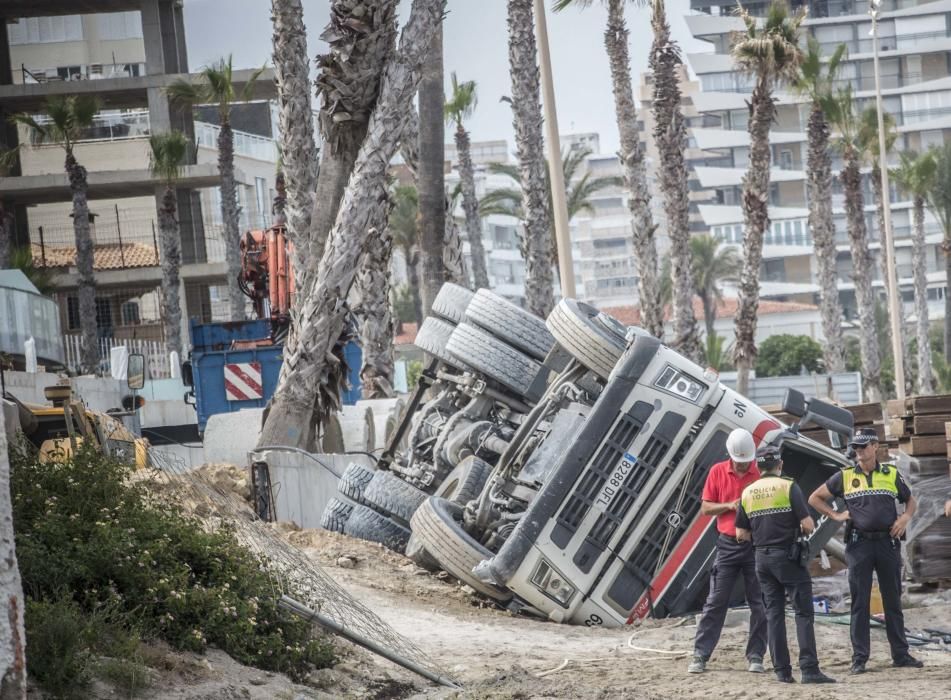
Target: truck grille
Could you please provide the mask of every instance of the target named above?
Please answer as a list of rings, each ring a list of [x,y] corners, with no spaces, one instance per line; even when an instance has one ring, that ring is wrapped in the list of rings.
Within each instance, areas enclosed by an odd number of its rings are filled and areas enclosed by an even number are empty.
[[[564,549],[570,541],[623,454],[635,439],[653,411],[652,405],[645,402],[638,401],[625,413],[620,414],[611,432],[586,469],[578,485],[556,517],[556,525],[552,533],[552,540],[559,548]]]
[[[726,433],[721,430],[716,433],[695,461],[685,487],[683,501],[680,502],[681,491],[684,487],[682,480],[666,501],[663,508],[645,531],[641,540],[624,563],[624,567],[619,573],[608,592],[607,596],[623,609],[631,609],[654,576],[662,555],[667,556],[674,549],[687,526],[696,518],[700,508],[703,485],[710,466],[725,454]],[[665,477],[670,476],[679,462],[672,461],[667,467]],[[629,525],[625,539],[631,535],[636,524],[636,520]],[[668,541],[668,530],[672,531]],[[664,545],[667,541],[666,554]]]

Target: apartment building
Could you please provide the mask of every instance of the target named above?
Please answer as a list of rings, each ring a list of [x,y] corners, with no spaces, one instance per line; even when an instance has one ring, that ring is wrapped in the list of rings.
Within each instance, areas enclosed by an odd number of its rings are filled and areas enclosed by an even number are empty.
[[[0,5],[0,118],[5,123],[10,113],[27,112],[42,120],[42,106],[49,95],[94,94],[103,108],[75,148],[76,159],[88,170],[90,216],[94,235],[99,331],[105,345],[113,338],[162,339],[160,277],[156,208],[162,189],[149,173],[149,135],[177,128],[192,142],[178,185],[178,212],[181,225],[185,318],[221,319],[227,308],[218,291],[225,284],[225,253],[221,232],[215,109],[187,110],[172,106],[162,90],[176,80],[189,77],[182,3],[176,0],[50,0],[39,4],[26,0],[8,0]],[[5,148],[23,144],[20,170],[0,179],[0,199],[15,215],[17,244],[31,246],[36,264],[56,271],[62,326],[67,334],[79,333],[71,196],[63,172],[63,150],[58,146],[32,143],[27,129],[7,127],[0,136]],[[277,159],[273,110],[268,101],[275,95],[272,71],[266,71],[255,84],[254,103],[235,106],[235,161],[243,228],[268,225]],[[235,70],[235,79],[241,88],[253,71]]]
[[[751,80],[735,70],[729,55],[731,33],[742,27],[730,4],[715,0],[691,0],[692,13],[685,18],[693,36],[710,44],[712,52],[688,55],[687,59],[702,88],[690,96],[699,118],[691,125],[691,140],[702,153],[691,161],[702,195],[697,197],[700,217],[712,233],[726,242],[742,244],[741,180],[748,163],[749,139],[746,131]],[[884,107],[896,120],[898,138],[889,160],[895,165],[900,151],[924,151],[951,138],[951,0],[884,0],[879,24],[881,81]],[[809,106],[787,88],[777,91],[778,111],[771,135],[773,168],[770,201],[771,228],[765,236],[763,297],[779,300],[806,302],[816,299],[817,289],[806,195],[806,134]],[[850,84],[861,109],[875,105],[874,76],[868,0],[791,0],[792,7],[808,5],[805,33],[816,38],[827,55],[844,42],[848,51],[839,72],[839,85]],[[912,311],[911,205],[893,184],[890,196],[899,282],[907,314]],[[837,263],[841,296],[848,321],[857,315],[841,184],[836,177],[833,203],[838,249]],[[929,212],[926,217],[928,291],[932,318],[941,317],[947,285],[943,268],[940,228]],[[882,253],[871,181],[866,167],[863,182],[870,247],[876,260],[873,272],[877,289],[884,289],[877,260]],[[764,14],[768,2],[743,3],[754,14]],[[841,156],[833,154],[833,169],[841,168]]]

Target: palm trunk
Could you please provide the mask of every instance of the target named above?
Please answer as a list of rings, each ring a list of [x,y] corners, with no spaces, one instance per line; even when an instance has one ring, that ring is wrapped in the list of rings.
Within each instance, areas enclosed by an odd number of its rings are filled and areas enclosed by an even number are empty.
[[[164,329],[166,350],[168,353],[175,352],[182,357],[180,282],[181,250],[180,228],[176,217],[177,211],[177,200],[175,188],[167,186],[164,193],[159,211],[159,227],[162,256],[161,264],[162,270],[162,292],[164,300]]]
[[[641,314],[641,323],[647,331],[659,338],[664,335],[663,312],[658,281],[656,244],[654,238],[656,227],[653,221],[650,203],[650,191],[647,183],[644,146],[639,140],[636,108],[633,93],[628,45],[629,35],[623,11],[623,0],[609,0],[607,27],[603,38],[610,65],[616,117],[620,138],[619,156],[623,169],[625,186],[629,193],[628,206],[631,213],[632,236],[638,277],[638,291]]]
[[[78,295],[81,333],[83,342],[82,357],[82,368],[84,373],[94,373],[98,372],[100,357],[98,335],[96,293],[96,284],[94,270],[94,243],[91,236],[87,195],[87,173],[85,168],[77,162],[72,152],[67,150],[65,166],[72,193],[74,230],[76,250],[76,263],[78,274]]]
[[[344,328],[346,312],[345,300],[353,283],[360,256],[365,247],[373,204],[384,198],[389,163],[396,150],[409,106],[419,82],[420,66],[429,46],[429,40],[441,22],[443,5],[442,0],[414,0],[410,17],[401,37],[399,53],[386,65],[378,100],[334,226],[328,239],[323,259],[313,284],[306,290],[301,312],[300,341],[293,355],[285,351],[280,380],[263,427],[259,444],[306,446],[314,425],[315,397],[318,422],[335,407],[338,397],[327,386],[338,369],[332,351]]]
[[[875,302],[871,280],[872,261],[868,249],[868,238],[864,215],[864,201],[861,189],[861,178],[858,154],[852,145],[847,145],[844,155],[845,165],[840,175],[845,193],[845,204],[852,259],[853,276],[858,309],[863,382],[868,402],[882,401],[881,374],[879,344],[875,320]]]
[[[700,296],[704,315],[705,329],[707,340],[716,336],[715,323],[717,316],[716,303],[716,299],[705,294]]]
[[[742,201],[744,217],[744,257],[740,280],[738,306],[735,324],[735,335],[734,358],[737,371],[737,392],[744,395],[748,393],[750,372],[757,355],[755,339],[760,286],[759,279],[762,256],[764,234],[770,223],[768,208],[771,156],[769,135],[775,112],[771,82],[766,78],[759,78],[751,97],[748,129],[751,141],[748,171],[743,179]]]
[[[951,294],[945,293],[944,338],[944,354],[946,363],[951,365],[951,322],[947,321],[951,318]],[[945,261],[946,280],[951,280],[951,231],[947,231],[941,246]]]
[[[360,306],[356,313],[362,319],[361,330],[362,364],[360,372],[363,398],[370,399],[388,398],[393,396],[394,348],[394,325],[390,307],[390,268],[393,241],[391,232],[385,227],[378,229],[374,227],[369,230],[367,245],[361,263],[356,282],[360,297]]]
[[[239,209],[234,171],[233,132],[229,121],[222,118],[218,138],[218,167],[221,178],[221,204],[227,275],[227,284],[230,307],[230,321],[239,321],[245,319],[246,296],[241,292],[238,282],[241,268],[240,251]]]
[[[0,269],[8,269],[11,263],[14,239],[14,221],[12,213],[3,202],[0,202]]]
[[[914,281],[914,295],[917,320],[916,327],[918,371],[918,392],[925,395],[934,393],[934,382],[929,335],[929,316],[927,295],[926,257],[924,220],[925,200],[920,194],[914,198],[913,215],[914,219],[913,259]]]
[[[466,232],[470,247],[472,273],[475,288],[487,288],[489,284],[486,263],[485,250],[482,238],[482,221],[479,215],[474,179],[474,172],[471,156],[469,135],[460,122],[455,133],[455,142],[457,149],[462,199],[462,204],[466,220]]]
[[[16,554],[10,485],[10,466],[8,456],[8,438],[4,426],[0,425],[0,598],[3,602],[4,613],[0,618],[0,697],[4,700],[25,700],[27,696],[26,639],[24,624],[25,599]]]
[[[417,324],[421,324],[424,318],[422,299],[420,292],[419,259],[418,249],[414,246],[404,249],[404,257],[406,261],[408,283],[412,296],[415,320]]]
[[[302,284],[302,277],[307,261],[303,258],[309,250],[307,243],[310,231],[317,177],[317,155],[311,106],[308,51],[301,0],[272,0],[273,43],[273,57],[279,104],[279,127],[283,171],[286,189],[285,212],[288,237],[294,245],[293,264],[297,285]]]
[[[445,281],[454,283],[468,288],[470,285],[466,269],[462,241],[454,215],[453,199],[446,193],[444,198],[445,206],[444,216],[445,228],[443,243],[443,266],[446,276]]]
[[[425,316],[430,314],[433,300],[447,278],[444,260],[444,242],[446,233],[444,116],[443,53],[442,24],[440,23],[432,38],[428,56],[424,64],[419,90],[419,159],[417,175],[419,202],[419,227],[422,285],[422,297]]]
[[[512,104],[521,186],[523,192],[524,234],[522,253],[526,261],[525,304],[528,310],[544,319],[554,306],[554,290],[551,230],[552,226],[546,175],[540,94],[540,78],[536,55],[532,0],[509,0],[507,9],[509,59],[512,88]],[[552,163],[550,167],[561,167],[561,163]]]
[[[376,102],[384,68],[393,53],[396,34],[396,8],[399,0],[371,0],[357,4],[349,0],[334,0],[331,4],[331,20],[321,37],[329,43],[329,53],[318,56],[317,90],[321,98],[320,127],[324,142],[320,154],[319,173],[314,196],[309,239],[308,263],[301,290],[310,287],[324,253],[327,238],[336,220],[341,202],[361,145],[367,133],[367,122]]]
[[[826,370],[830,373],[845,371],[844,344],[842,330],[843,316],[836,278],[836,251],[832,204],[832,186],[831,159],[829,155],[829,125],[820,104],[814,103],[811,110],[808,125],[808,163],[807,184],[810,204],[809,215],[809,224],[812,231],[819,281],[820,311],[824,336],[823,355]]]
[[[693,309],[694,284],[692,272],[689,221],[689,194],[687,172],[684,156],[686,145],[686,128],[681,106],[681,97],[677,69],[682,64],[679,48],[670,38],[670,28],[666,18],[663,0],[655,0],[653,4],[652,25],[654,38],[649,62],[653,75],[653,88],[654,136],[659,155],[660,188],[663,194],[671,248],[670,252],[672,277],[673,303],[672,321],[674,337],[671,345],[687,357],[699,361],[701,351]]]

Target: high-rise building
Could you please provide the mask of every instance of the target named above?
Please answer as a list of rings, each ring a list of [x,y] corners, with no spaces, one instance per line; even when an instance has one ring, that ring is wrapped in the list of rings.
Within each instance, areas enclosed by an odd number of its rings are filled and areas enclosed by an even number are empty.
[[[52,0],[39,3],[23,0],[7,0],[0,5],[0,120],[5,125],[11,113],[27,112],[42,122],[45,99],[57,95],[95,95],[103,107],[75,147],[76,160],[88,170],[88,194],[94,240],[99,333],[105,344],[112,338],[162,339],[160,274],[156,207],[163,188],[149,173],[149,135],[176,129],[185,133],[191,143],[178,185],[178,215],[181,227],[184,318],[223,319],[228,305],[219,292],[226,282],[218,187],[216,109],[191,110],[171,104],[163,89],[178,79],[190,78],[181,1],[175,0]],[[61,147],[31,142],[27,128],[0,127],[0,147],[22,146],[19,170],[0,179],[0,200],[15,216],[16,243],[32,247],[36,264],[55,271],[63,332],[73,334],[79,331],[71,193],[65,179]],[[235,165],[243,228],[268,225],[277,156],[272,108],[268,100],[275,95],[273,72],[267,69],[255,84],[253,103],[235,106],[232,124],[235,131]],[[254,71],[235,69],[233,78],[240,90]]]
[[[751,79],[737,71],[729,54],[732,32],[742,29],[742,21],[733,14],[734,5],[716,0],[691,0],[692,13],[685,18],[693,36],[710,44],[713,52],[688,55],[688,61],[702,88],[690,98],[700,118],[690,129],[691,140],[702,153],[691,161],[704,200],[696,205],[703,222],[717,238],[742,245],[741,180],[748,165],[749,137],[746,130]],[[881,83],[884,108],[896,120],[898,137],[888,161],[897,165],[899,151],[924,151],[951,138],[951,2],[947,0],[883,0],[879,25]],[[776,90],[777,112],[771,133],[772,165],[770,200],[771,228],[766,232],[762,296],[778,300],[813,301],[817,292],[806,192],[806,129],[810,106],[785,86]],[[875,86],[868,0],[791,0],[792,7],[809,6],[803,33],[803,46],[808,35],[817,38],[825,54],[831,55],[840,43],[848,48],[838,74],[838,86],[850,85],[860,110],[875,105]],[[890,196],[899,282],[907,315],[912,311],[911,204],[893,184]],[[847,320],[857,317],[841,182],[836,177],[833,193],[839,285]],[[932,318],[941,317],[946,286],[939,224],[926,214],[928,291]],[[869,167],[863,168],[863,189],[869,245],[876,260],[873,271],[876,289],[884,289],[878,260],[882,252]],[[765,14],[767,2],[743,3],[755,15]],[[841,156],[833,154],[833,168],[837,172],[842,165]]]

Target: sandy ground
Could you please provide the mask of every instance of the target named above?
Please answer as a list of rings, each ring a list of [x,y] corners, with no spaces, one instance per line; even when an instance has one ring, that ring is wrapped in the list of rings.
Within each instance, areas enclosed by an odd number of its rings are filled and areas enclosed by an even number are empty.
[[[561,625],[520,617],[487,607],[456,582],[421,571],[404,558],[365,542],[322,531],[301,531],[287,535],[323,565],[343,585],[401,633],[411,639],[465,687],[458,692],[429,685],[385,662],[378,662],[359,652],[344,669],[355,673],[337,692],[352,697],[470,698],[707,698],[711,696],[735,698],[894,699],[896,693],[918,700],[951,698],[951,651],[914,651],[927,665],[921,670],[891,668],[884,630],[872,629],[873,653],[866,676],[849,677],[850,650],[847,625],[817,624],[817,639],[823,670],[840,681],[836,686],[786,686],[774,681],[771,672],[763,675],[747,673],[743,655],[747,631],[741,613],[728,623],[707,673],[701,676],[685,674],[695,629],[694,619],[649,621],[635,629],[610,630]],[[951,630],[951,594],[912,597],[929,605],[906,609],[906,623],[913,628],[934,627]],[[360,675],[415,685],[404,694],[378,695],[360,688]],[[356,561],[352,569],[336,565],[341,556]],[[669,654],[639,651],[634,646],[679,653]],[[795,640],[790,640],[793,657],[797,654]]]

